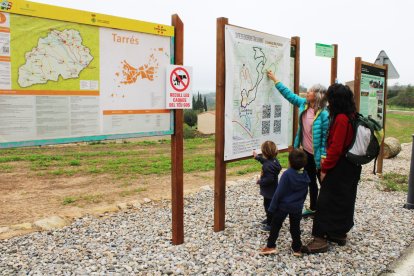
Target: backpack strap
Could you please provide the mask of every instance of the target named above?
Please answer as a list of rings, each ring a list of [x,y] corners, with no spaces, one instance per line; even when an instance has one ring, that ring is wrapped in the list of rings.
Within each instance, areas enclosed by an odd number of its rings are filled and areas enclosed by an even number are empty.
[[[352,119],[351,116],[347,115],[349,124],[350,124],[354,132],[353,138],[352,139],[350,143],[346,148],[346,150],[345,154],[350,150],[352,146],[355,142],[356,138],[355,131],[356,133],[356,122],[357,118],[362,114],[360,114],[356,112],[354,117]],[[347,126],[346,134],[346,138],[348,135],[348,131],[349,127]]]
[[[378,155],[377,155],[374,160],[374,163],[373,174],[376,175],[376,166]]]

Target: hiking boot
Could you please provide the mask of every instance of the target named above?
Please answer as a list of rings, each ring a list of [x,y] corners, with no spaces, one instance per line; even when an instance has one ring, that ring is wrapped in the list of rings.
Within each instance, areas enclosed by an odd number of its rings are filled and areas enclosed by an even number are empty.
[[[312,241],[305,246],[302,247],[302,252],[311,254],[314,253],[323,253],[328,251],[328,243],[326,239],[318,237],[314,237],[313,241]]]
[[[260,224],[267,225],[268,223],[267,219],[264,219],[264,220],[260,222]]]
[[[268,255],[275,254],[277,253],[277,249],[275,248],[268,248],[267,246],[265,247],[260,249],[259,254],[262,255]]]
[[[270,232],[271,230],[271,226],[269,225],[264,225],[261,227],[261,231],[266,232]]]
[[[347,236],[346,234],[343,236],[328,236],[328,241],[333,242],[338,244],[338,246],[345,246],[347,241]]]
[[[302,213],[302,217],[312,217],[314,216],[316,212],[315,210],[311,210],[310,208],[305,208],[305,209]]]

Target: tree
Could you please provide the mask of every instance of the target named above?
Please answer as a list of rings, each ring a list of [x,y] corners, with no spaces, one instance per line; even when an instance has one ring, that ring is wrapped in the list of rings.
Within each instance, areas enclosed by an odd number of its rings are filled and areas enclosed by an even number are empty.
[[[196,111],[189,109],[185,110],[184,111],[184,122],[191,127],[195,126],[197,123],[197,115]]]
[[[205,111],[209,110],[207,108],[207,100],[205,95],[204,100],[204,111]]]

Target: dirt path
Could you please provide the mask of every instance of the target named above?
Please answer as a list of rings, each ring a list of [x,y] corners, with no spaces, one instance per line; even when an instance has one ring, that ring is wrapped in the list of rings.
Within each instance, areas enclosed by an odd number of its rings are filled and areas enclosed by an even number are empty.
[[[115,211],[118,203],[143,202],[145,198],[156,200],[171,198],[171,179],[170,175],[162,176],[147,175],[125,182],[125,179],[117,180],[111,180],[109,176],[104,174],[95,176],[63,176],[58,178],[48,179],[34,176],[29,178],[23,173],[16,173],[2,174],[0,182],[2,192],[0,196],[1,209],[0,214],[0,227],[12,227],[17,224],[32,223],[39,219],[56,215],[67,218],[68,220],[88,214],[99,214],[104,210]],[[185,195],[198,191],[200,187],[208,185],[214,187],[214,171],[200,173],[184,174],[184,185]],[[12,235],[26,233],[34,230],[21,230]],[[232,180],[241,177],[229,176],[226,180]],[[11,235],[0,234],[0,238],[7,238]],[[253,176],[251,174],[244,177]]]

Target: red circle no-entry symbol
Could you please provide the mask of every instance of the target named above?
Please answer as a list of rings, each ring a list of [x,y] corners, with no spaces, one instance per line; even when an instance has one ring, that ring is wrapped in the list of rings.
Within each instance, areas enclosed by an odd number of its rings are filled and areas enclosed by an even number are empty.
[[[177,67],[171,72],[170,77],[170,83],[173,89],[178,92],[182,92],[186,90],[189,86],[190,82],[190,76],[186,69],[182,67]]]

